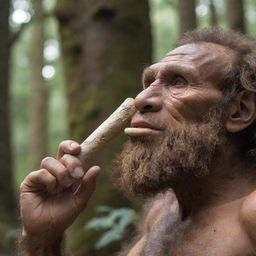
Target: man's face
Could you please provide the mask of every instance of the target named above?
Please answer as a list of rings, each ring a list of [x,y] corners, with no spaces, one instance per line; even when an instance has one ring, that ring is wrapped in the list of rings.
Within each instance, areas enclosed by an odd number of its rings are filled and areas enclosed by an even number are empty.
[[[161,61],[145,69],[143,76],[143,91],[135,98],[135,105],[138,111],[133,118],[131,124],[133,132],[132,137],[117,160],[118,166],[121,170],[114,173],[118,178],[118,183],[123,184],[125,192],[132,193],[152,194],[173,186],[181,179],[191,176],[200,176],[208,174],[212,160],[216,155],[220,140],[220,133],[222,125],[222,94],[218,85],[222,71],[231,66],[232,52],[224,47],[210,43],[198,43],[181,46],[168,53]],[[141,131],[136,134],[136,128],[148,128]]]

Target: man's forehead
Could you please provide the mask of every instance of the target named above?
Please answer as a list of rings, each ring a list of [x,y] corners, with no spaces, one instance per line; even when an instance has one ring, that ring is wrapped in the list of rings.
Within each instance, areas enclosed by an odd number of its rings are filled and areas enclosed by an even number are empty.
[[[183,58],[187,58],[193,60],[195,60],[199,58],[209,58],[213,59],[227,57],[229,58],[235,54],[234,51],[229,48],[215,43],[207,42],[195,42],[197,43],[193,43],[182,45],[174,49],[167,53],[165,57],[160,61],[168,61],[168,59]]]
[[[199,79],[207,80],[208,79],[213,79],[215,82],[222,77],[221,73],[225,73],[232,69],[233,64],[235,59],[235,52],[227,47],[218,44],[206,42],[198,42],[196,43],[186,44],[178,47],[166,54],[166,56],[160,61],[152,65],[145,70],[144,74],[153,73],[158,72],[158,70],[165,70],[168,66],[168,70],[183,70],[183,73],[188,71],[188,70],[198,76]]]

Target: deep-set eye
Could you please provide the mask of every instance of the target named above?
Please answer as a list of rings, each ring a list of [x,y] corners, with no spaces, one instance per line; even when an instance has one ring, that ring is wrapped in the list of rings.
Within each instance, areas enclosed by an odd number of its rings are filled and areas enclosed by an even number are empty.
[[[187,81],[182,77],[178,77],[180,76],[177,77],[173,80],[172,85],[176,86],[180,87],[178,86],[183,86],[187,84]]]

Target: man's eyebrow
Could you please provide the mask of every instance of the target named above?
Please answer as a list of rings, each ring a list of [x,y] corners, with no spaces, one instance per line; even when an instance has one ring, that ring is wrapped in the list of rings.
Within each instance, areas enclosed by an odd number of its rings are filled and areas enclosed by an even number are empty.
[[[172,73],[184,74],[185,73],[190,72],[195,69],[191,67],[187,67],[183,65],[171,64],[167,65],[166,65],[162,68],[162,72],[165,73],[169,72]]]
[[[175,64],[168,64],[166,65],[165,65],[158,70],[159,71],[163,73],[168,73],[168,72],[172,73],[176,73],[181,74],[193,72],[193,73],[196,72],[195,68],[191,66],[187,66]],[[143,72],[143,77],[153,75],[157,72],[155,68],[151,66],[147,67],[146,67]]]
[[[155,74],[155,70],[150,66],[146,67],[143,71],[142,75],[142,79],[143,81],[145,77],[152,76]]]

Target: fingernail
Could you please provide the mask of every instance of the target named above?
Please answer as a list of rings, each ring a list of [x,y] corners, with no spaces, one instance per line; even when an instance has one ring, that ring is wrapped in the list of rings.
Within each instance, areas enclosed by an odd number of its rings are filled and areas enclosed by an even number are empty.
[[[71,175],[75,178],[79,178],[83,177],[84,173],[83,168],[81,167],[76,167],[73,172],[73,175]]]
[[[75,149],[80,145],[78,143],[74,142],[73,142],[70,144],[71,148]]]

